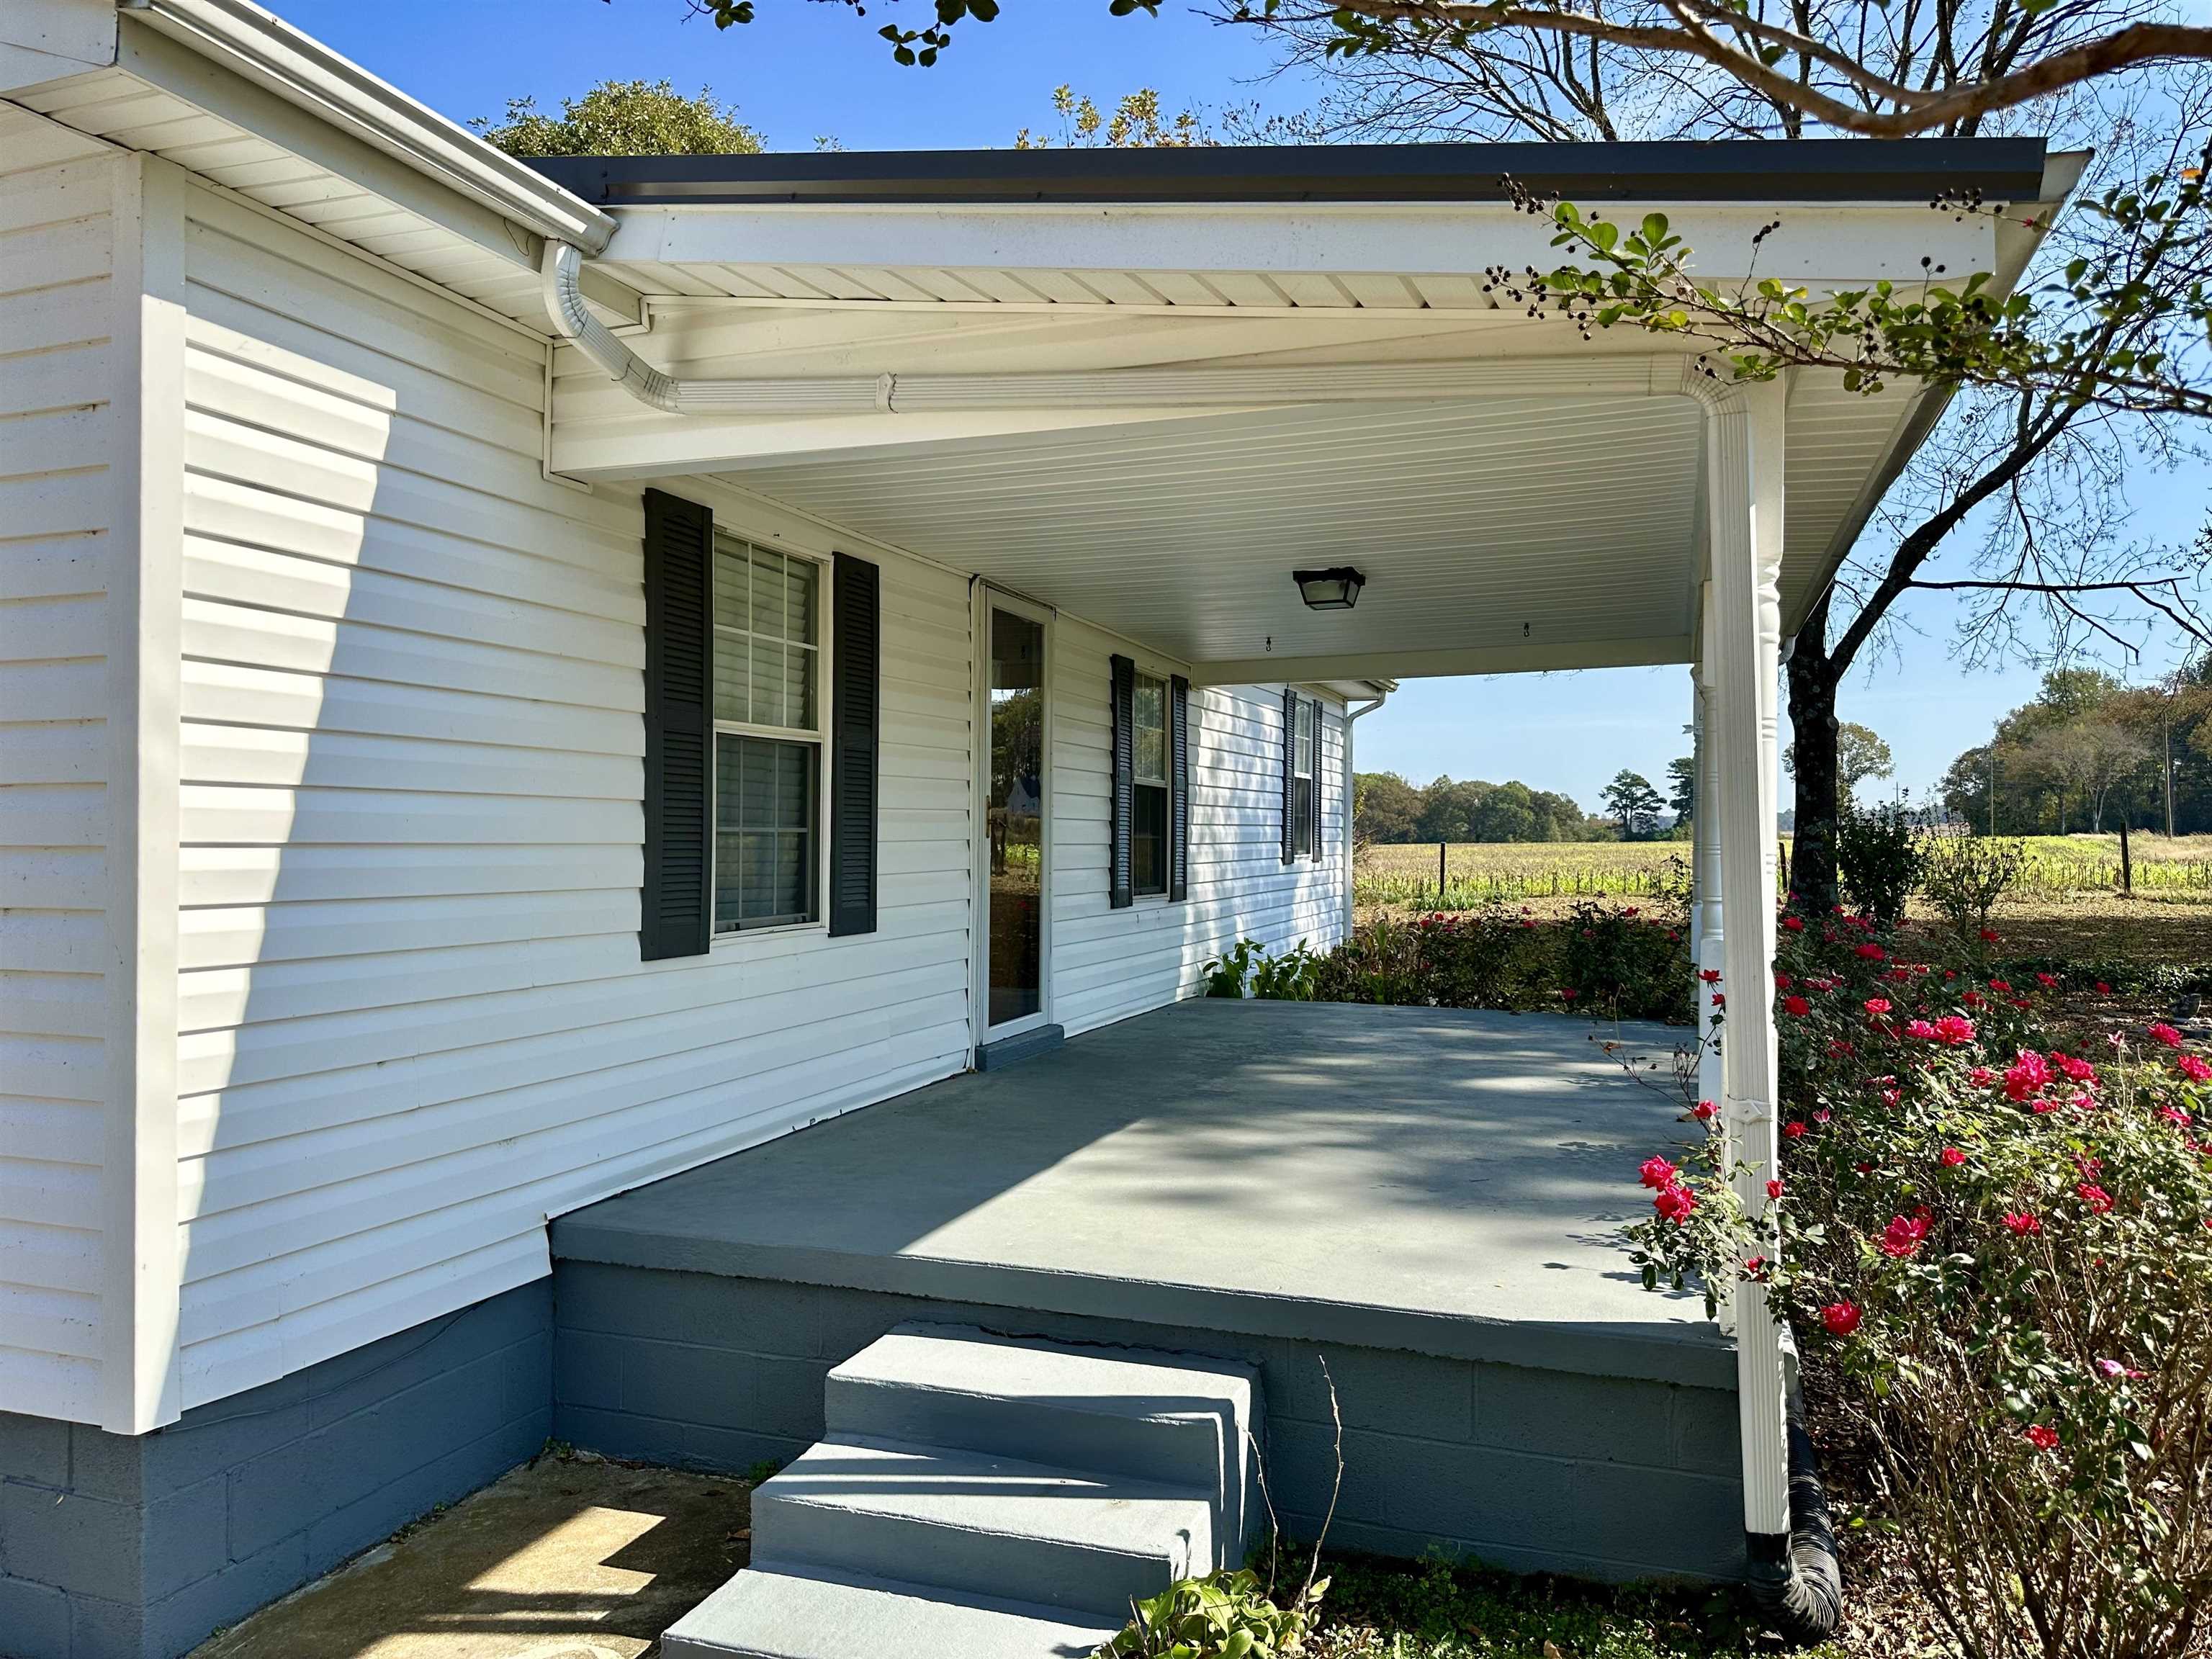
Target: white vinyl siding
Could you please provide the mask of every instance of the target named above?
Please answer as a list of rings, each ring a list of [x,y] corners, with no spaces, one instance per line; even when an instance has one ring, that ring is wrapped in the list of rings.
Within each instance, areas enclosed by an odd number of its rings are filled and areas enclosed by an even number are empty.
[[[98,144],[39,118],[0,107],[0,1404],[8,1410],[95,1421],[100,1418],[106,1146],[114,1009],[129,980],[111,971],[111,884],[127,866],[127,838],[110,819],[118,798],[109,788],[121,696],[109,664],[119,611],[110,605],[118,530],[113,477],[118,393],[128,349],[112,270],[125,164]]]
[[[1064,617],[1056,627],[1051,708],[1054,763],[1052,1018],[1073,1036],[1198,992],[1205,961],[1243,937],[1258,938],[1272,953],[1304,941],[1317,950],[1332,947],[1342,933],[1341,765],[1342,708],[1324,701],[1322,726],[1323,834],[1317,857],[1285,866],[1281,860],[1283,701],[1281,686],[1194,687],[1189,696],[1191,787],[1190,879],[1186,902],[1146,897],[1119,911],[1109,907],[1110,656],[1129,647],[1103,631]]]
[[[177,650],[176,781],[160,793],[178,849],[143,890],[179,908],[160,995],[112,978],[113,828],[103,817],[124,700],[111,683],[102,341],[60,285],[100,283],[98,212],[50,224],[33,180],[0,174],[0,306],[42,359],[9,388],[61,387],[4,414],[7,562],[0,577],[0,878],[4,878],[0,1186],[0,1389],[12,1408],[103,1421],[102,1356],[133,1341],[157,1381],[172,1331],[163,1285],[178,1285],[179,1410],[229,1395],[544,1274],[548,1217],[960,1070],[970,1040],[975,665],[967,578],[854,537],[835,541],[881,564],[884,628],[878,931],[832,940],[817,928],[737,936],[702,957],[641,964],[637,937],[642,814],[642,518],[636,485],[576,489],[543,473],[544,344],[534,337],[228,195],[179,182],[185,216],[166,252],[179,274],[182,522],[161,579]],[[1192,993],[1203,959],[1239,935],[1326,943],[1341,908],[1322,866],[1279,866],[1279,700],[1267,688],[1192,693],[1192,895],[1106,912],[1107,636],[1070,617],[1057,623],[1053,709],[1055,1017],[1082,1030]],[[152,1101],[159,1121],[138,1121],[140,1224],[176,1244],[139,1322],[102,1329],[103,1221],[124,1199],[102,1182],[103,1149]],[[821,557],[834,545],[819,525],[708,481],[669,478],[738,534]],[[174,984],[174,1118],[164,1070],[130,1094],[101,1039],[144,1008],[167,1029]]]
[[[961,1068],[967,1049],[969,651],[963,580],[892,556],[884,559],[883,905],[877,934],[832,941],[817,933],[735,939],[702,957],[641,965],[636,937],[641,841],[641,511],[633,489],[575,489],[541,475],[539,343],[222,196],[194,191],[186,252],[190,332],[183,708],[180,1123],[185,1405],[228,1395],[545,1273],[547,1216]],[[676,480],[743,534],[727,500]]]

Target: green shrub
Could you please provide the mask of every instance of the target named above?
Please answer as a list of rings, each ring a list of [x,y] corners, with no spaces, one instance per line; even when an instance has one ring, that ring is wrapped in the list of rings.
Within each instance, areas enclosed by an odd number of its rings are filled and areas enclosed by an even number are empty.
[[[1838,820],[1836,847],[1837,865],[1846,893],[1862,914],[1885,927],[1894,926],[1903,916],[1906,902],[1919,883],[1923,863],[1923,835],[1902,805],[1891,803],[1864,810],[1846,800]]]
[[[1297,1652],[1310,1628],[1328,1579],[1311,1579],[1287,1607],[1278,1607],[1260,1577],[1247,1568],[1180,1582],[1152,1598],[1133,1603],[1132,1624],[1097,1651],[1097,1659],[1269,1659]]]
[[[1924,849],[1922,891],[1944,916],[1960,940],[1970,945],[1990,942],[1991,913],[2000,898],[2021,879],[2027,857],[2021,842],[1976,835],[1962,830],[1950,830],[1928,836]]]
[[[1805,1341],[1808,1362],[1841,1370],[1845,1432],[1872,1449],[1875,1478],[1916,1577],[1960,1650],[1978,1659],[2185,1659],[2212,1638],[2212,1160],[2197,1136],[2212,1101],[2212,1062],[2186,1051],[2172,1029],[2154,1024],[2133,1044],[2066,1030],[2052,1005],[2055,974],[2016,981],[1977,970],[1972,954],[1929,955],[1895,932],[1838,921],[1786,929],[1776,977],[1782,1070],[1784,1180],[1766,1219],[1753,1222],[1735,1204],[1716,1133],[1680,1158],[1645,1165],[1656,1214],[1629,1231],[1648,1281],[1700,1282],[1717,1298],[1746,1276],[1761,1280]]]
[[[1245,937],[1220,956],[1209,959],[1203,966],[1207,997],[1240,999],[1245,997],[1256,958],[1264,953],[1260,941]]]

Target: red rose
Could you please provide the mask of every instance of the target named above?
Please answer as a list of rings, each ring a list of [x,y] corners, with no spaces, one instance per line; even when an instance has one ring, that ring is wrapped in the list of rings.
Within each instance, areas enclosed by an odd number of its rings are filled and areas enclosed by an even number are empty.
[[[1700,1100],[1691,1110],[1690,1115],[1700,1121],[1707,1121],[1717,1115],[1718,1109],[1715,1103],[1710,1100]]]
[[[2198,1055],[2185,1054],[2177,1056],[2175,1062],[2177,1068],[2187,1078],[2199,1083],[2212,1081],[2212,1065]]]
[[[1803,1138],[1808,1132],[1808,1126],[1802,1121],[1791,1121],[1784,1126],[1783,1133],[1785,1137],[1793,1140]]]
[[[1868,941],[1856,947],[1855,954],[1863,959],[1875,961],[1886,959],[1886,953],[1881,945]]]
[[[1784,1182],[1779,1179],[1770,1179],[1765,1183],[1766,1195],[1770,1200],[1778,1200],[1784,1192]]]
[[[2086,1182],[2077,1184],[2075,1191],[2085,1205],[2093,1213],[2101,1215],[2109,1213],[2113,1207],[2113,1200],[2109,1194],[2098,1184]]]
[[[1892,1012],[1893,1004],[1886,998],[1876,997],[1867,999],[1863,1005],[1867,1013],[1877,1018]]]
[[[2041,1423],[2029,1426],[2025,1431],[2025,1436],[2032,1444],[2043,1450],[2051,1450],[2059,1444],[2060,1437],[2057,1431]]]
[[[1641,1164],[1639,1172],[1642,1184],[1655,1190],[1660,1190],[1674,1184],[1679,1171],[1677,1166],[1662,1157],[1654,1156]]]
[[[1699,970],[1698,978],[1708,985],[1719,982],[1723,976],[1718,969],[1706,969]]]
[[[2181,1048],[2184,1040],[2180,1032],[2170,1024],[2164,1022],[2156,1022],[2148,1027],[2147,1035],[2156,1042],[2172,1048]]]
[[[1851,1335],[1860,1328],[1863,1316],[1861,1310],[1854,1304],[1847,1300],[1840,1300],[1825,1306],[1820,1311],[1824,1328],[1832,1336],[1844,1339]]]
[[[1809,1013],[1810,1004],[1804,997],[1793,994],[1785,999],[1783,1005],[1784,1011],[1794,1017],[1802,1018]]]
[[[1955,1146],[1944,1148],[1939,1158],[1943,1167],[1956,1168],[1965,1164],[1967,1160],[1966,1156],[1963,1150]]]
[[[1802,919],[1795,915],[1784,917],[1782,924],[1784,928],[1794,933],[1802,933],[1804,926]]]
[[[2027,1237],[2039,1234],[2042,1229],[2039,1218],[2030,1212],[2006,1212],[2002,1218],[2004,1226],[2016,1237]]]
[[[1695,1210],[1698,1203],[1694,1194],[1686,1187],[1677,1184],[1662,1188],[1655,1195],[1654,1206],[1662,1218],[1681,1224]]]
[[[1898,1215],[1886,1227],[1880,1246],[1882,1253],[1894,1259],[1908,1259],[1916,1255],[1929,1230],[1929,1220],[1917,1216],[1911,1218]]]
[[[1934,1022],[1933,1030],[1936,1040],[1948,1046],[1960,1046],[1975,1041],[1978,1030],[1972,1020],[1961,1015],[1945,1015]]]

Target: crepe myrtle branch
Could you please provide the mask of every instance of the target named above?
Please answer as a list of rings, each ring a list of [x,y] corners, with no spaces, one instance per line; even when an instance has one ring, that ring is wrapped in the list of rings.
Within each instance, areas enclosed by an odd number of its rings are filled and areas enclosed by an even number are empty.
[[[1939,86],[1913,87],[1878,73],[1861,53],[1753,15],[1746,0],[1656,0],[1633,20],[1607,16],[1601,5],[1577,6],[1573,0],[1331,0],[1314,9],[1336,32],[1327,50],[1333,56],[1379,55],[1416,48],[1462,48],[1479,36],[1514,31],[1577,39],[1711,64],[1766,98],[1840,131],[1884,138],[1960,130],[1987,117],[2106,76],[2148,64],[2212,58],[2212,28],[2160,20],[2137,20],[2075,40],[2052,25],[2069,19],[2068,0],[2023,0],[2007,29],[1984,44],[1978,75],[1946,75]],[[902,64],[930,66],[950,44],[955,25],[995,21],[1003,0],[931,0],[934,20],[916,29],[888,23],[878,30]],[[757,0],[690,0],[693,9],[724,27],[753,21]],[[1230,0],[1231,21],[1268,23],[1284,16],[1283,0]],[[1157,14],[1159,0],[1107,0],[1112,15]],[[1814,84],[1807,71],[1815,64],[1863,101],[1854,102]],[[866,16],[866,0],[828,0]],[[1939,49],[1948,56],[1962,45],[1946,37]],[[1800,73],[1778,67],[1794,58]]]
[[[2045,284],[2001,296],[1984,271],[1947,285],[1945,266],[1923,258],[1924,283],[1903,286],[1889,281],[1820,295],[1756,273],[1758,249],[1782,224],[1771,220],[1753,235],[1753,271],[1741,283],[1714,284],[1692,275],[1692,250],[1656,211],[1631,230],[1507,179],[1503,181],[1517,210],[1553,222],[1552,244],[1576,260],[1552,270],[1489,268],[1483,289],[1538,317],[1570,322],[1589,340],[1596,330],[1623,326],[1711,343],[1697,363],[1709,377],[1765,381],[1793,367],[1839,370],[1845,387],[1871,395],[1899,376],[1945,386],[1989,386],[2130,413],[2212,416],[2212,391],[2187,360],[2212,330],[2212,214],[2201,165],[2172,180],[2160,173],[2081,204],[2114,231],[2106,255],[2077,257]],[[1930,208],[1964,217],[2013,218],[2039,232],[2049,223],[1971,192],[1936,198]]]
[[[2200,643],[2212,646],[2212,626],[2184,594],[2184,583],[2179,577],[2135,580],[2051,582],[2004,579],[1925,580],[1912,578],[1901,585],[1907,588],[1929,592],[1982,591],[2041,595],[2058,600],[2083,622],[2094,628],[2100,624],[2071,604],[2075,596],[2094,593],[2118,593],[2130,596],[2148,609],[2164,616],[2179,631]]]

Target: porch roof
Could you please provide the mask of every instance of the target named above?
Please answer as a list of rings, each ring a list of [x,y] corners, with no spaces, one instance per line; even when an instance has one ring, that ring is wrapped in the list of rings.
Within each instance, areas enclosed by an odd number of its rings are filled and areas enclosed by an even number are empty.
[[[1356,1005],[1187,1001],[1084,1036],[1025,1064],[951,1079],[574,1212],[553,1224],[556,1257],[889,1291],[952,1302],[1414,1352],[1721,1388],[1734,1386],[1734,1353],[1692,1297],[1644,1291],[1617,1231],[1641,1210],[1637,1163],[1682,1135],[1667,1088],[1676,1032],[1641,1026],[1622,1035],[1641,1078],[1602,1050],[1592,1026],[1564,1018]]]

